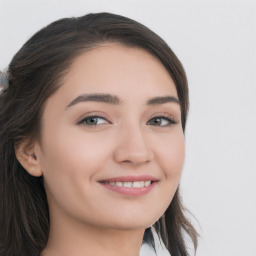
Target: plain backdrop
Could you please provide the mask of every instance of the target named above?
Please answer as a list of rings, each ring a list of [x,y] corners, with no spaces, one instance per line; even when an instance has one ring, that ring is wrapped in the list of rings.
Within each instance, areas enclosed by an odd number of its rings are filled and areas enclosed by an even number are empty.
[[[256,1],[225,1],[195,1],[191,0],[184,1],[160,0],[156,1],[86,0],[39,1],[33,0],[0,0],[0,70],[5,69],[13,56],[26,40],[42,27],[59,18],[84,15],[90,12],[98,12],[107,11],[130,17],[146,25],[162,37],[170,46],[182,62],[187,73],[190,90],[190,110],[186,134],[186,159],[181,184],[181,189],[185,205],[196,217],[200,224],[192,219],[198,228],[201,235],[197,256],[256,256],[256,149],[256,105],[255,101],[256,89]]]

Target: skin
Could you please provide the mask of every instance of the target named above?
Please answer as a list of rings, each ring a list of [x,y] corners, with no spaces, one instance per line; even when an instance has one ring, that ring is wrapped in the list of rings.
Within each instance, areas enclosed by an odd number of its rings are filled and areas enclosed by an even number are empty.
[[[164,213],[171,201],[179,183],[185,154],[184,137],[182,130],[180,104],[173,102],[168,102],[163,104],[147,105],[148,100],[157,96],[172,96],[178,98],[173,80],[159,60],[143,49],[127,47],[116,43],[102,45],[86,52],[76,58],[65,76],[61,87],[46,102],[42,118],[42,126],[41,143],[36,142],[29,148],[25,148],[24,143],[19,147],[16,154],[21,163],[28,172],[35,176],[43,175],[50,213],[50,232],[48,244],[40,256],[52,256],[109,255],[138,256],[140,249],[145,229],[157,221]],[[157,178],[158,182],[150,192],[141,196],[128,196],[106,189],[98,181],[110,178],[130,175],[137,176],[144,174],[151,175]],[[122,102],[118,105],[94,101],[80,102],[71,106],[67,107],[76,97],[86,93],[104,93],[116,95]],[[80,122],[83,118],[96,115],[104,117],[94,120],[97,125],[90,125],[89,121]],[[166,119],[156,118],[163,115],[174,120],[176,124],[172,124]]]

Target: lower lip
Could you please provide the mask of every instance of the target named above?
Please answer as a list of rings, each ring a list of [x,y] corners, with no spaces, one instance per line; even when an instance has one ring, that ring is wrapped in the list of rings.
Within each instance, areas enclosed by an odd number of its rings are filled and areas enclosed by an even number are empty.
[[[116,192],[122,194],[130,196],[141,196],[146,194],[150,192],[156,185],[157,181],[153,181],[148,187],[138,188],[137,188],[119,187],[119,186],[107,184],[105,183],[99,183],[103,186],[108,189]]]

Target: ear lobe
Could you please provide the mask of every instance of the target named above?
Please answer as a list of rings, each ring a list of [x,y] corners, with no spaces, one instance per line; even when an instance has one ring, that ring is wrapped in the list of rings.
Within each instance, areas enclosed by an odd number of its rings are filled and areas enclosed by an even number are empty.
[[[19,162],[23,167],[30,175],[38,177],[42,176],[42,173],[41,168],[39,163],[38,158],[35,151],[35,144],[28,146],[29,145],[25,142],[21,142],[18,146],[15,147],[15,151],[16,157]]]

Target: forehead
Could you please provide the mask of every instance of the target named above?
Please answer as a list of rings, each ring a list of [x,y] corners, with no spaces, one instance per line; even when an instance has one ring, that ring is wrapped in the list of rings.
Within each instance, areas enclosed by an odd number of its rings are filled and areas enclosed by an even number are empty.
[[[68,102],[72,99],[83,93],[101,93],[117,95],[125,102],[130,100],[133,101],[146,101],[143,99],[159,96],[171,95],[177,97],[175,85],[169,73],[160,61],[154,56],[145,50],[137,47],[130,47],[117,43],[111,43],[98,46],[88,51],[84,52],[75,58],[64,78],[63,83],[54,97],[61,97],[64,101]]]

